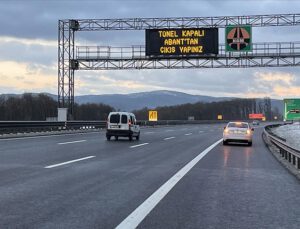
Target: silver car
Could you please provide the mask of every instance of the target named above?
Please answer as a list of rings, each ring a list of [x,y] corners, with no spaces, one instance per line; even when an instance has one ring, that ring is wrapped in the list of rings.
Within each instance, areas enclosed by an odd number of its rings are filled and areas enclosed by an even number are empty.
[[[250,127],[249,123],[245,122],[229,122],[224,129],[223,136],[223,145],[227,145],[229,141],[230,142],[243,142],[248,143],[249,146],[253,145],[252,144],[252,138],[254,129]]]

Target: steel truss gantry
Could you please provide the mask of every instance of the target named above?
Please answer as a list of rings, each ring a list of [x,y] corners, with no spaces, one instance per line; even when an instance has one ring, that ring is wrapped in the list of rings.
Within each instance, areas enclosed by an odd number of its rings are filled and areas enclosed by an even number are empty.
[[[260,43],[252,44],[253,48],[252,52],[236,53],[226,52],[224,44],[219,46],[219,55],[208,55],[204,57],[185,57],[177,58],[179,56],[159,59],[145,56],[145,46],[119,47],[87,46],[76,46],[76,61],[79,70],[107,70],[130,69],[173,69],[196,68],[235,68],[258,67],[275,67],[300,66],[300,42],[274,42],[270,43]]]
[[[219,50],[219,54],[214,56],[191,57],[185,58],[152,59],[145,56],[145,51],[143,46],[134,46],[125,48],[103,47],[76,47],[76,57],[75,54],[75,31],[96,31],[119,30],[139,30],[169,28],[203,28],[208,27],[223,28],[229,25],[250,25],[254,27],[277,26],[295,26],[300,25],[300,14],[276,14],[272,15],[230,16],[208,17],[187,17],[165,18],[139,18],[117,19],[76,19],[59,20],[58,25],[58,106],[69,108],[69,114],[73,115],[74,97],[74,74],[75,70],[96,70],[119,69],[166,69],[199,68],[221,68],[254,67],[295,66],[300,66],[299,42],[289,43],[267,43],[255,44],[252,53],[223,53],[224,46],[220,45]],[[118,49],[118,52],[112,52],[112,49]]]

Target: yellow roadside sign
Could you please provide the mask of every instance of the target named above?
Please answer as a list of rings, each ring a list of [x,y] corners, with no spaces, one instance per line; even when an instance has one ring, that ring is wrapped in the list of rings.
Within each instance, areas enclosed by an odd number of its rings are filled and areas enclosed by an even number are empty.
[[[217,118],[218,120],[222,120],[223,119],[222,115],[218,115]]]
[[[149,111],[149,121],[157,121],[158,119],[158,115],[157,111],[151,110],[153,111]]]

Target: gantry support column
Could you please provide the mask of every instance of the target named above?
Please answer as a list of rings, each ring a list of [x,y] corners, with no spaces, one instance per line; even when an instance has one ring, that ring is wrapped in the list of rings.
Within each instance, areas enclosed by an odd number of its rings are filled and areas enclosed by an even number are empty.
[[[69,119],[72,119],[74,111],[74,75],[75,67],[73,62],[75,55],[75,31],[79,30],[79,25],[78,21],[74,20],[59,20],[58,26],[59,30],[58,39],[58,108],[68,108]]]

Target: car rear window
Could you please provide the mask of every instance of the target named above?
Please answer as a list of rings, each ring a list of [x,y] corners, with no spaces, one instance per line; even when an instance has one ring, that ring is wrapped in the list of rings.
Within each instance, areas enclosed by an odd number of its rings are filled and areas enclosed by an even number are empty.
[[[123,124],[127,124],[128,122],[128,120],[127,115],[122,115],[121,122]]]
[[[120,115],[118,114],[112,114],[110,117],[110,123],[119,123],[120,119]]]
[[[248,124],[246,123],[230,123],[229,122],[228,127],[241,128],[248,128]]]

